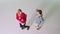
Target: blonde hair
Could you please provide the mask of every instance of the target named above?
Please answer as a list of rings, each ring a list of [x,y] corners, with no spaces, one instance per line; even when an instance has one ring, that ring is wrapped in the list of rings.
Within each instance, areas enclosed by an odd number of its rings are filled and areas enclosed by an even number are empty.
[[[18,13],[21,12],[23,11],[20,9],[18,9]]]

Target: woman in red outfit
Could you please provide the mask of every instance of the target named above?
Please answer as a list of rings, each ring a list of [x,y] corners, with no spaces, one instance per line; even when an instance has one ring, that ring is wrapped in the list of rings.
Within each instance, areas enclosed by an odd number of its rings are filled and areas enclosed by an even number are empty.
[[[18,9],[18,12],[16,14],[16,18],[19,22],[21,28],[23,29],[27,27],[27,30],[29,30],[29,26],[24,25],[26,24],[26,20],[27,16],[24,12],[23,13],[21,9]]]

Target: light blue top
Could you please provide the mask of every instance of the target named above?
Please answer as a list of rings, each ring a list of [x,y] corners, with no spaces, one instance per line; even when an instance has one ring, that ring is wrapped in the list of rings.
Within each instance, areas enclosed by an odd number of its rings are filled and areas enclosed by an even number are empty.
[[[45,20],[41,17],[40,18],[36,18],[36,23],[39,24],[43,21]]]

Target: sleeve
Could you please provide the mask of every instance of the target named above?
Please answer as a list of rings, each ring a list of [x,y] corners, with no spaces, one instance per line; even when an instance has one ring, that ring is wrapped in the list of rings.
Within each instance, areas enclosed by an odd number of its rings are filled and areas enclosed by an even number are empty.
[[[39,26],[41,26],[42,27],[44,22],[44,18],[42,17],[41,23],[42,22]]]
[[[22,19],[25,20],[26,20],[27,16],[26,14],[23,14]]]
[[[44,18],[42,16],[42,21],[44,21]]]
[[[41,17],[40,22],[43,22],[45,20],[42,18]]]
[[[26,14],[23,18],[26,22],[26,20],[27,16]]]

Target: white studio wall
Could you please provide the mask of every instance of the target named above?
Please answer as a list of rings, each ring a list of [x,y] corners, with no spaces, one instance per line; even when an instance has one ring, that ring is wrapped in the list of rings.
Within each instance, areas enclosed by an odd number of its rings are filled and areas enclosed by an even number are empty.
[[[60,12],[60,3],[59,5],[60,1],[60,0],[0,0],[0,34],[60,34],[60,18],[59,20],[60,16],[60,14],[59,16]],[[31,26],[30,30],[21,30],[17,21],[16,20],[15,15],[17,11],[17,9],[18,9],[21,8],[23,12],[25,12],[27,15],[27,25]],[[41,29],[37,31],[34,27],[34,21],[36,13],[36,9],[41,9],[43,12],[43,16],[45,20],[43,25]]]

